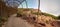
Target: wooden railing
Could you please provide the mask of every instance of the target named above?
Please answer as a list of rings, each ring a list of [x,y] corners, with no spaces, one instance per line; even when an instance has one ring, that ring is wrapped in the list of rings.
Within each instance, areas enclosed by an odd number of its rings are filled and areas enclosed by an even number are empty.
[[[4,2],[1,1],[0,4],[0,16],[6,17],[7,16],[11,15],[15,13],[17,13],[17,8],[7,7]]]

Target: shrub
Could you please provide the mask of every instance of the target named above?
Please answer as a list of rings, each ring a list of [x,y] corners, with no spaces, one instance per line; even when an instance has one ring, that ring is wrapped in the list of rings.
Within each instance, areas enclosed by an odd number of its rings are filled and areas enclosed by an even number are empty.
[[[0,27],[2,26],[2,22],[1,24],[2,20],[1,22],[2,18],[0,15]]]
[[[7,21],[8,17],[1,17],[0,15],[0,27],[3,25],[5,25],[3,24]]]
[[[36,12],[32,12],[32,14],[39,15],[41,15],[41,13]]]
[[[53,15],[46,13],[42,13],[42,15],[49,16],[55,19],[57,19],[57,17]]]
[[[1,24],[2,17],[0,15],[0,22]]]
[[[60,19],[60,15],[59,14],[58,19]]]

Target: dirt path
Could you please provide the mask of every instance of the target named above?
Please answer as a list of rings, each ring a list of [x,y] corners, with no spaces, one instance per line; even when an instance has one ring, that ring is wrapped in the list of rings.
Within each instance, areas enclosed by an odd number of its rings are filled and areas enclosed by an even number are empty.
[[[19,17],[16,17],[16,13],[15,15],[13,15],[9,18],[7,23],[5,27],[32,27],[34,26],[30,24],[24,20]]]
[[[8,21],[6,25],[4,26],[7,27],[34,27],[34,26],[30,24],[25,20],[21,19],[21,17],[16,17],[16,14],[12,15],[8,18]],[[58,27],[60,27],[60,20],[55,21],[57,22],[56,25]]]

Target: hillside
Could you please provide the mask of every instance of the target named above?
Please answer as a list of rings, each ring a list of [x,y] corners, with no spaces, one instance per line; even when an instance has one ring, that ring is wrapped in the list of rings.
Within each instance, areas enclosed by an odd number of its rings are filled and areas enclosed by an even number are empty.
[[[6,27],[4,26],[9,27],[60,27],[59,24],[60,26],[60,20],[53,19],[56,18],[56,17],[50,14],[41,12],[40,10],[38,14],[38,10],[37,9],[29,8],[19,8],[17,12],[17,14],[14,14],[7,18],[9,19],[7,19],[8,21],[2,25],[2,27]],[[1,20],[4,21],[6,20]],[[15,12],[15,11],[14,10],[14,12]],[[0,18],[1,18],[1,17],[0,16]]]
[[[34,24],[35,26],[36,27],[58,27],[56,22],[54,18],[56,17],[54,15],[52,18],[52,15],[45,13],[45,14],[40,11],[39,10],[39,14],[37,9],[28,9],[22,8],[24,9],[21,8],[19,9],[18,10],[17,17],[22,17],[22,19],[27,20],[30,24]],[[38,15],[38,16],[37,17],[37,15]]]

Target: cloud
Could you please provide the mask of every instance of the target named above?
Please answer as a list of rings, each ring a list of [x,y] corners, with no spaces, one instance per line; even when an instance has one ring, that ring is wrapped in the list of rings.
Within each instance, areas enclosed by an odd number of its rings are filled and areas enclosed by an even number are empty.
[[[60,14],[60,1],[58,0],[41,0],[41,7],[40,7],[43,12],[52,13],[50,14],[56,15],[56,16]]]

